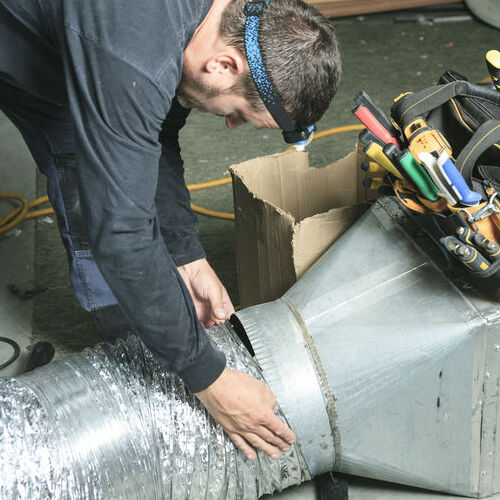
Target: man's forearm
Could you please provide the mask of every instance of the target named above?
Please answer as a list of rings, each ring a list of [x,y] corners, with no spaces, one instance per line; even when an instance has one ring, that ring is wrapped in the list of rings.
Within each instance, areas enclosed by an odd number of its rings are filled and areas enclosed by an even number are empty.
[[[161,364],[178,374],[193,392],[202,390],[218,378],[225,365],[225,356],[212,346],[199,320],[190,295],[158,233],[153,229],[152,234],[158,234],[146,245],[137,245],[137,242],[146,238],[129,229],[126,234],[119,237],[115,234],[100,234],[98,242],[93,241],[93,249],[96,260],[106,280],[110,286],[125,314],[134,325],[142,339]]]

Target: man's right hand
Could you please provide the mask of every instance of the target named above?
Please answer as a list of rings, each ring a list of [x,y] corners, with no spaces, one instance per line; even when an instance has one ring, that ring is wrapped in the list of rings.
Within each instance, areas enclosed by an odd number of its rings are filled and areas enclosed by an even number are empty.
[[[296,439],[295,434],[275,414],[276,399],[266,386],[254,378],[242,372],[225,368],[219,378],[210,386],[196,395],[214,418],[223,428],[238,448],[250,459],[256,459],[256,453],[254,448],[261,450],[273,459],[280,459],[280,450],[288,451]]]

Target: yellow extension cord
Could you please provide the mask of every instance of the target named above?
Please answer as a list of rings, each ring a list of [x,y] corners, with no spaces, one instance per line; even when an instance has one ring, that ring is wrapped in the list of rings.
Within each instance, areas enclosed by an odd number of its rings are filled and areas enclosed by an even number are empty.
[[[15,193],[0,193],[0,199],[18,200],[19,204],[16,208],[6,215],[0,218],[0,235],[5,233],[11,230],[25,220],[41,216],[54,214],[54,210],[51,208],[32,210],[34,208],[49,201],[47,196],[40,197],[30,202],[23,196]],[[363,129],[365,125],[349,125],[329,129],[317,133],[313,136],[313,140],[336,134],[354,131],[359,131]],[[221,219],[234,220],[234,214],[212,210],[191,203],[192,210],[200,214]],[[232,183],[231,177],[227,177],[211,181],[187,185],[190,192]],[[284,150],[286,151],[293,150],[293,145]]]

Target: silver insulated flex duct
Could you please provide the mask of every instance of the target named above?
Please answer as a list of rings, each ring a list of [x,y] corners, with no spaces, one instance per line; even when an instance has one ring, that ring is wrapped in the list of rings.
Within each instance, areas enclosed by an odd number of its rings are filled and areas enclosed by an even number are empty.
[[[255,499],[262,495],[299,483],[311,478],[296,444],[276,462],[259,452],[257,461],[249,461],[236,448],[193,395],[189,393],[178,378],[164,371],[137,339],[131,338],[114,346],[101,346],[67,358],[13,379],[0,378],[0,499],[5,500],[23,499],[94,500],[136,499],[140,500],[187,499],[228,500],[237,499]],[[229,327],[224,325],[211,329],[211,339],[227,354],[228,365],[262,380],[260,370]]]
[[[470,496],[486,496],[500,491],[500,397],[500,313],[498,305],[481,298],[469,289],[448,280],[438,269],[394,202],[387,198],[376,203],[280,300],[240,311],[237,316],[255,351],[254,362],[228,325],[211,331],[213,341],[226,353],[230,366],[264,379],[276,396],[287,421],[298,437],[298,445],[276,462],[260,454],[256,463],[243,458],[176,377],[164,372],[137,340],[86,351],[20,377],[0,380],[0,498],[111,499],[199,499],[252,499],[334,469],[351,474]]]

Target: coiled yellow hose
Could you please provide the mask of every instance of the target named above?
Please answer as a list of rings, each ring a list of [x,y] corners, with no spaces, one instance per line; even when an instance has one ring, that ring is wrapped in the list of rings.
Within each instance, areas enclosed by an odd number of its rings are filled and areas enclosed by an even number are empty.
[[[49,201],[48,196],[43,196],[30,202],[21,194],[5,192],[0,194],[0,199],[5,199],[16,200],[20,203],[17,207],[6,215],[0,218],[0,235],[8,232],[25,220],[41,216],[54,214],[53,208],[47,208],[32,210],[34,208]],[[316,133],[312,139],[315,140],[332,135],[361,130],[365,127],[362,125],[349,125],[329,129]],[[231,177],[226,177],[220,179],[187,185],[188,191],[193,191],[211,188],[232,183]],[[231,213],[216,211],[193,204],[191,204],[192,210],[199,214],[211,217],[229,220],[234,220],[235,216]],[[286,151],[293,150],[293,145],[284,150]]]

